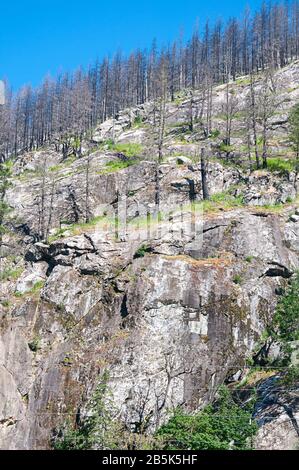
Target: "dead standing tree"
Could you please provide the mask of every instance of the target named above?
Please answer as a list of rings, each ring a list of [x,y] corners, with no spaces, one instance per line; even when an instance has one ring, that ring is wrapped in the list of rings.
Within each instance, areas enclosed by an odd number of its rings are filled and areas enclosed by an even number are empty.
[[[248,107],[250,127],[252,132],[253,141],[255,156],[257,170],[260,168],[260,160],[258,144],[257,121],[256,92],[256,79],[252,73],[250,73],[250,87]]]
[[[40,240],[47,241],[51,230],[53,216],[55,204],[56,188],[57,180],[57,176],[56,172],[48,173],[47,160],[47,155],[44,155],[41,167],[39,168],[40,176],[40,182],[39,187],[38,194],[36,198],[38,209],[38,236]]]
[[[202,148],[200,154],[201,173],[202,191],[203,200],[207,200],[210,198],[208,186],[207,177],[207,166],[208,166],[206,154],[204,148]]]
[[[272,73],[270,69],[266,71],[266,72],[260,89],[258,93],[257,104],[257,120],[261,128],[262,136],[261,135],[262,147],[262,156],[263,168],[267,168],[267,163],[269,144],[268,146],[269,132],[269,123],[271,118],[274,114],[276,109],[277,102],[276,87],[276,83]]]

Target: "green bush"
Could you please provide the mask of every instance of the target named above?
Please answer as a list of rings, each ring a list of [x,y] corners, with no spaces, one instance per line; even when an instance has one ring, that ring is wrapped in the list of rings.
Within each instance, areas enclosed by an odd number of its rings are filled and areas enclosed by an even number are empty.
[[[234,283],[238,285],[242,284],[242,276],[238,274],[234,276],[233,281]]]
[[[34,337],[36,338],[32,338],[34,339],[28,343],[28,345],[29,349],[33,352],[37,352],[40,348],[40,338],[38,337]]]
[[[139,115],[137,116],[136,116],[134,120],[133,125],[134,128],[138,128],[143,126],[143,120],[141,116]]]
[[[220,136],[221,133],[220,130],[216,129],[214,130],[212,130],[210,134],[210,136],[213,140],[214,139]]]
[[[290,160],[279,158],[268,158],[267,161],[267,169],[272,172],[279,172],[283,173],[287,172],[294,171],[295,167],[295,160]]]
[[[272,336],[281,343],[285,351],[289,351],[288,344],[293,341],[299,340],[299,273],[296,273],[290,285],[286,291],[285,294],[280,300],[277,306],[272,325]]]
[[[234,149],[235,148],[231,145],[228,145],[223,142],[219,145],[219,148],[218,146],[220,152],[229,153],[233,151]]]
[[[192,414],[187,414],[181,410],[176,410],[169,422],[158,430],[157,435],[164,440],[164,450],[242,450],[252,448],[251,440],[257,432],[257,424],[252,418],[252,409],[248,408],[243,408],[234,402],[232,395],[227,388],[221,387],[219,394],[219,398],[215,404],[205,407],[203,411]]]
[[[285,375],[282,377],[281,381],[280,381],[282,385],[289,387],[294,385],[295,384],[299,381],[299,366],[290,366]]]
[[[134,259],[141,258],[143,258],[146,254],[151,252],[151,248],[147,245],[144,244],[137,250],[134,256]]]

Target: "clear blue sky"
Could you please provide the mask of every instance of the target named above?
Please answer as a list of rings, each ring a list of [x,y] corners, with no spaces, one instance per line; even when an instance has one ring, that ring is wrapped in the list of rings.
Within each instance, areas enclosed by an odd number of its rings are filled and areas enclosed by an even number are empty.
[[[46,74],[55,76],[58,71],[74,70],[80,65],[86,66],[97,57],[101,58],[108,54],[112,55],[118,48],[127,53],[136,48],[150,47],[153,38],[156,38],[159,45],[168,43],[179,36],[179,32],[183,29],[185,38],[189,38],[198,17],[199,23],[209,18],[212,23],[218,18],[226,19],[231,16],[240,16],[245,6],[249,5],[253,11],[260,5],[261,0],[152,0],[145,2],[141,0],[71,0],[2,0],[0,8],[0,78],[6,78],[15,89],[25,84],[38,85]]]

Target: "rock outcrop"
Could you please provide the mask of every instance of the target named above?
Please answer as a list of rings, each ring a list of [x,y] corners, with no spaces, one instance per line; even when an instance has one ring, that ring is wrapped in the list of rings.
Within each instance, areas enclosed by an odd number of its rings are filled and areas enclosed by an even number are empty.
[[[255,415],[260,428],[256,440],[256,448],[259,450],[298,450],[299,436],[299,394],[298,385],[295,384],[287,386],[282,384],[282,377],[278,375],[270,378],[262,382],[258,388],[258,398]]]
[[[187,152],[173,138],[172,120],[181,125],[186,118],[188,100],[179,104],[169,103],[170,110],[176,106],[177,116],[166,119],[170,128],[166,141],[166,159],[160,164],[150,159],[136,158],[131,166],[118,167],[115,171],[106,163],[123,161],[118,154],[104,147],[89,150],[81,158],[65,162],[52,150],[43,150],[23,157],[15,165],[11,188],[7,191],[7,200],[12,209],[8,225],[10,233],[4,236],[0,302],[0,449],[43,449],[49,447],[54,428],[58,428],[70,417],[73,421],[79,418],[103,370],[109,370],[109,383],[120,418],[130,430],[137,431],[143,422],[150,433],[166,420],[168,409],[181,405],[193,411],[212,399],[216,389],[228,376],[237,373],[254,350],[256,343],[272,319],[280,293],[299,266],[299,222],[296,203],[298,176],[294,171],[270,172],[263,170],[252,172],[209,159],[207,177],[212,201],[202,203],[203,195],[201,167],[189,150],[200,145],[191,141]],[[285,448],[295,443],[297,398],[277,395],[265,386],[259,392],[265,397],[256,415],[261,425],[257,448]],[[122,113],[113,129],[120,142],[150,142],[151,104]],[[111,122],[106,122],[95,131],[92,145],[110,137]],[[276,117],[272,124],[277,136],[284,136],[286,122]],[[215,93],[215,115],[220,112],[224,89],[217,86]],[[289,441],[276,434],[276,424],[287,415],[288,419],[281,432]],[[149,127],[135,130],[132,124],[139,114]],[[299,68],[290,68],[288,84],[296,81]],[[243,85],[240,92],[240,99],[245,99],[249,86]],[[281,114],[290,106],[282,101]],[[284,81],[283,71],[279,71],[278,79]],[[299,92],[297,87],[292,93],[296,99]]]

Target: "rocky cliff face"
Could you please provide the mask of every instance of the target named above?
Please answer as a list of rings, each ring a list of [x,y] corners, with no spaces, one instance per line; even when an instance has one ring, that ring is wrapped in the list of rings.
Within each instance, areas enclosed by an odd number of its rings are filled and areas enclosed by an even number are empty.
[[[116,154],[103,149],[88,153],[75,161],[62,164],[56,152],[48,150],[25,156],[15,166],[12,186],[6,197],[13,210],[9,224],[11,231],[4,241],[0,301],[0,447],[14,449],[39,449],[49,447],[52,432],[70,416],[74,420],[80,415],[102,371],[109,369],[109,382],[120,417],[133,432],[145,421],[151,433],[166,419],[168,409],[182,405],[193,411],[211,399],[217,386],[243,366],[272,317],[281,289],[299,266],[299,217],[295,214],[298,179],[295,173],[250,172],[211,161],[208,167],[209,192],[217,197],[208,205],[202,204],[201,165],[182,155],[178,165],[177,156],[158,165],[152,161],[144,161],[118,171],[107,171],[107,161],[119,161]],[[274,426],[268,420],[259,437],[259,448],[267,447]],[[120,126],[119,141],[136,140],[140,129],[129,131]],[[277,436],[274,448],[284,447],[285,432]],[[95,134],[100,139],[110,124],[106,123]],[[48,241],[40,239],[41,230],[47,231]],[[90,222],[84,223],[87,214]]]
[[[259,450],[298,450],[298,446],[299,430],[298,426],[299,412],[299,395],[298,384],[286,387],[282,385],[279,375],[275,375],[263,381],[258,385],[258,401],[255,416],[259,425],[259,431],[256,440],[256,445]]]

